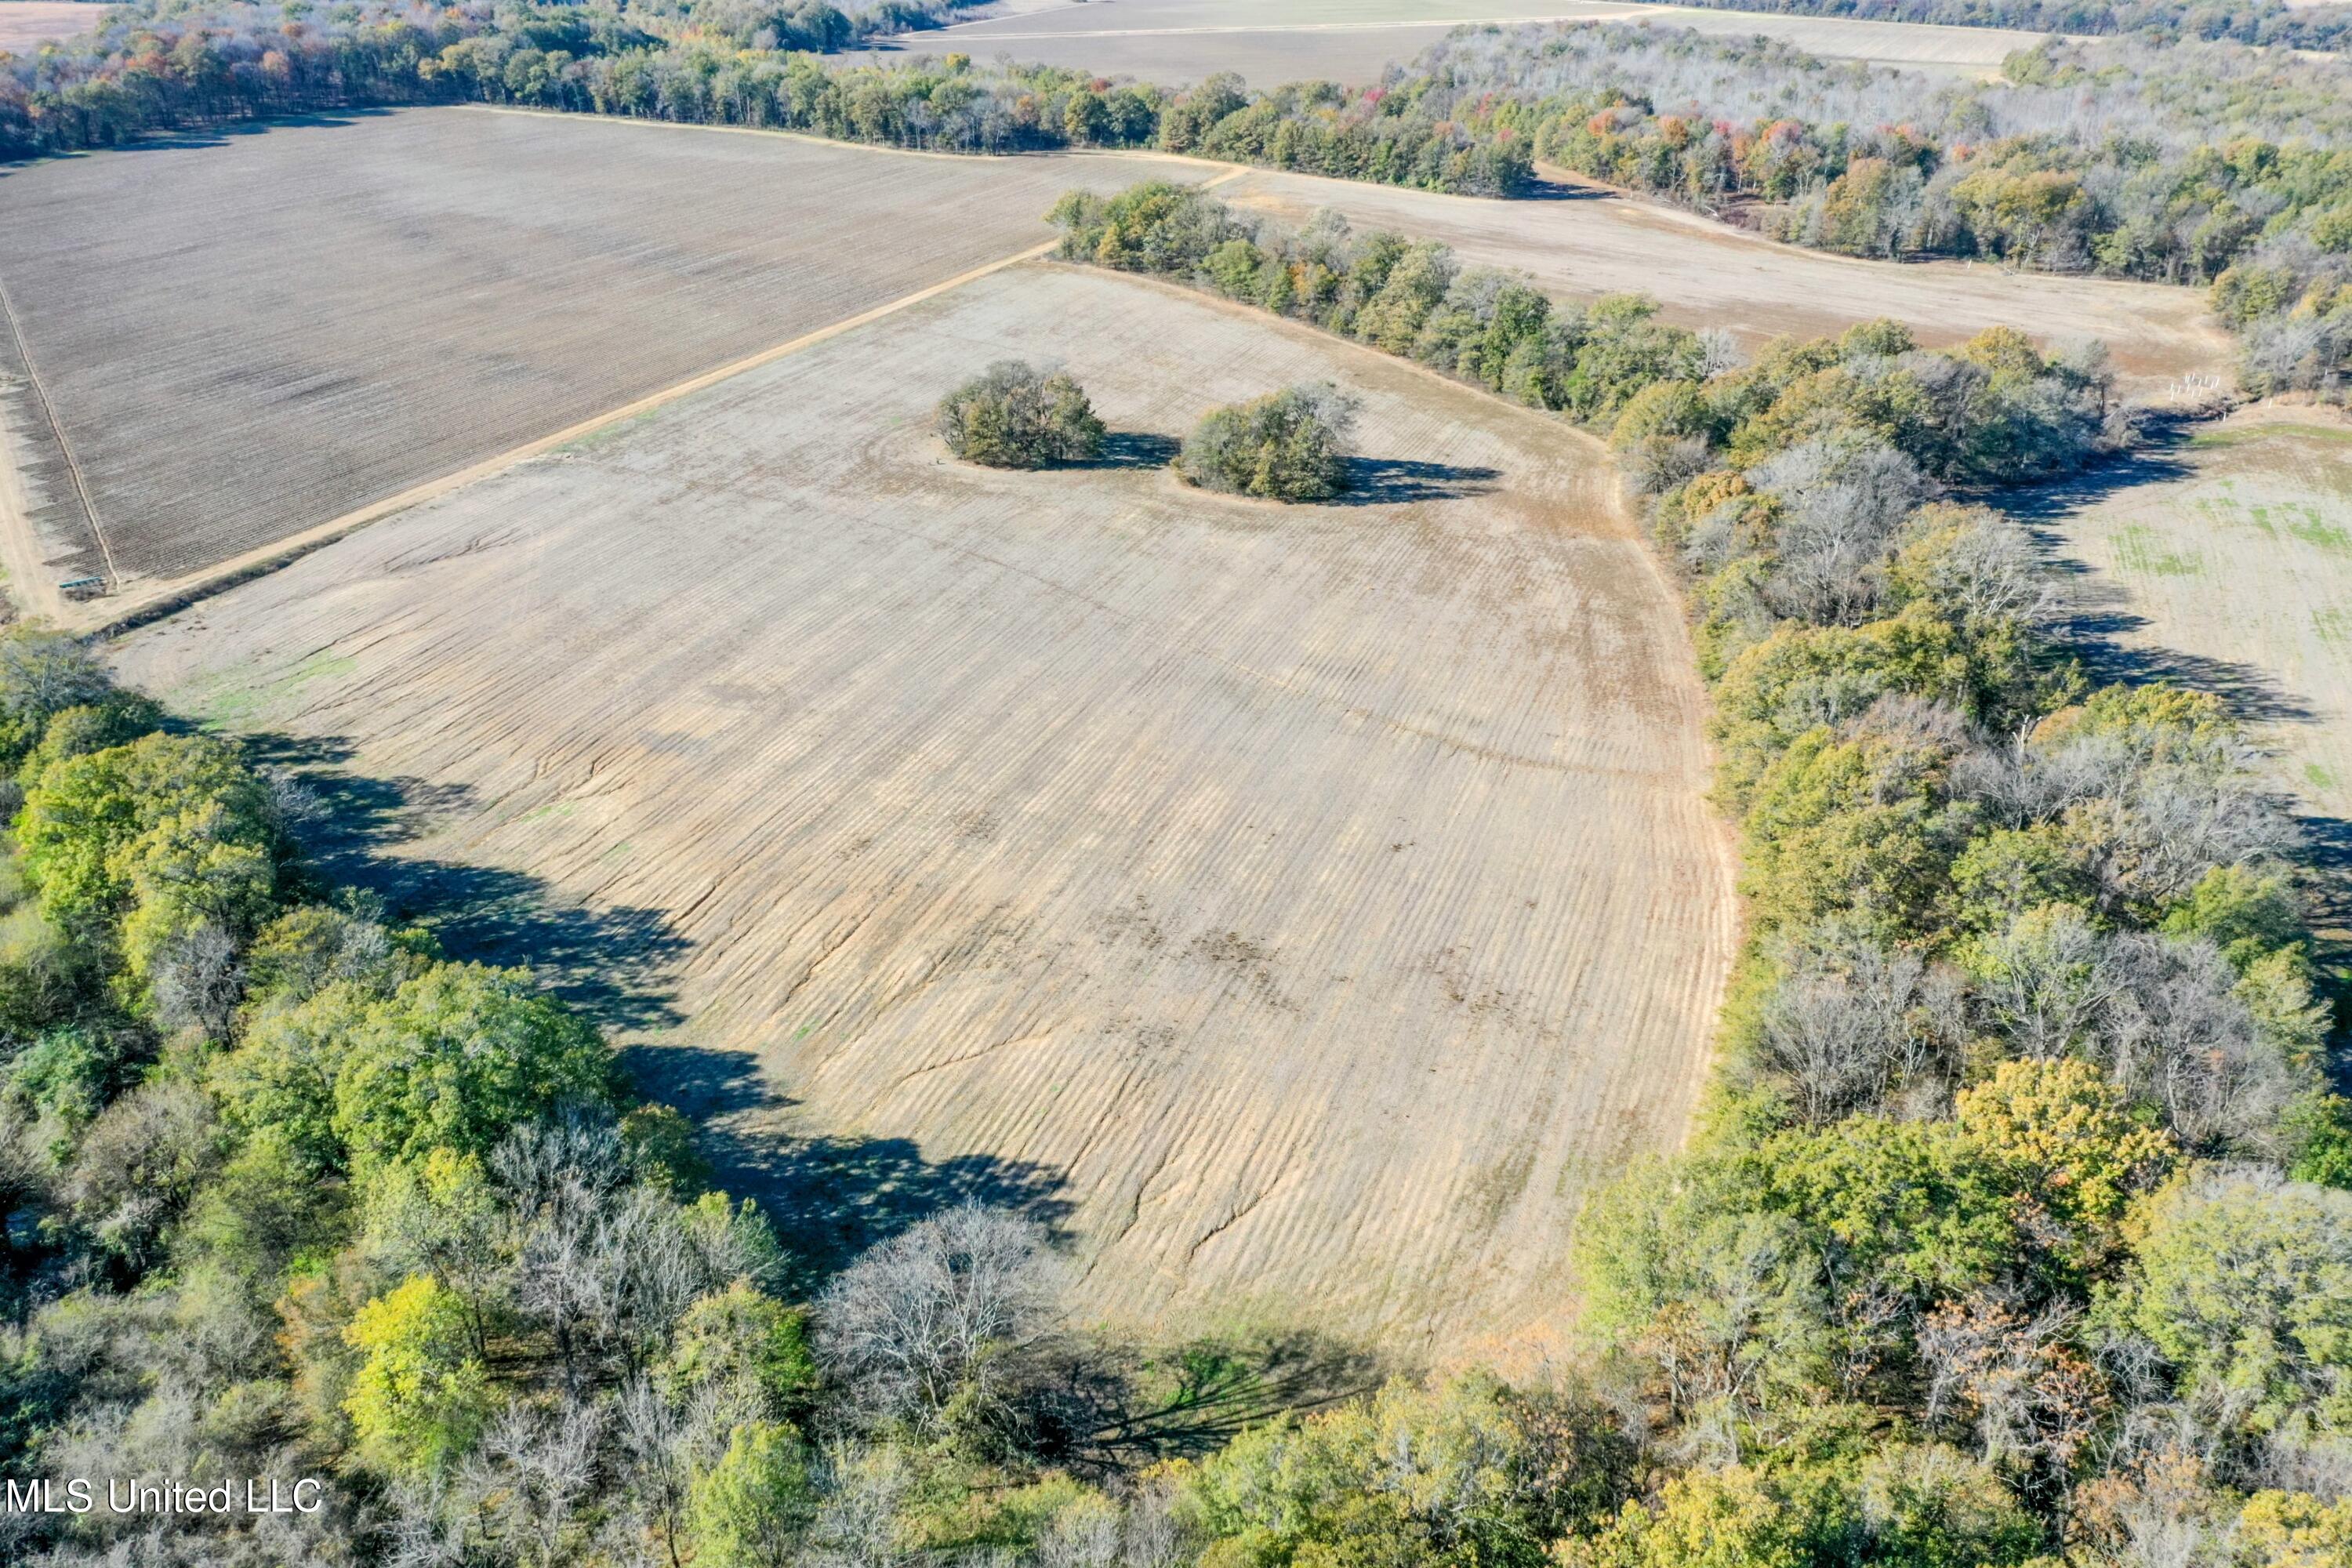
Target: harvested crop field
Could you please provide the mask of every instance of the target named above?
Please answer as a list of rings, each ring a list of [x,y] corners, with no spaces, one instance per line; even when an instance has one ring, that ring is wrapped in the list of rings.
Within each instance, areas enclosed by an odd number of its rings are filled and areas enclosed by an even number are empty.
[[[0,0],[0,51],[26,53],[43,40],[76,36],[95,25],[103,14],[104,5],[76,0]]]
[[[2281,784],[2326,823],[2322,835],[2335,838],[2352,819],[2352,426],[2320,410],[2258,408],[2212,426],[2183,445],[2079,492],[2054,491],[2039,519],[2069,565],[2073,602],[2103,668],[2216,691],[2256,722],[2260,737],[2275,753]]]
[[[503,893],[506,911],[452,931],[463,947],[562,963],[570,951],[653,994],[604,998],[651,1088],[710,1122],[735,1183],[776,1203],[795,1238],[870,1237],[885,1216],[962,1190],[1027,1198],[1062,1215],[1091,1313],[1157,1331],[1277,1321],[1378,1335],[1401,1347],[1538,1337],[1570,1304],[1563,1257],[1582,1192],[1633,1152],[1675,1142],[1692,1107],[1736,931],[1727,847],[1707,809],[1697,687],[1677,605],[1621,510],[1600,447],[1564,426],[1348,344],[1153,282],[1034,262],[991,275],[359,533],[125,639],[122,673],[182,707],[334,754],[390,825],[372,873],[413,900]],[[1334,379],[1365,398],[1353,504],[1291,509],[1186,491],[1160,466],[1168,442],[1213,405],[1306,379]],[[1064,360],[1116,433],[1104,463],[1024,475],[955,464],[928,430],[941,389],[1008,353]]]
[[[1752,343],[1773,335],[1816,336],[1877,316],[1906,321],[1931,346],[1959,341],[1993,325],[2012,325],[2050,342],[2091,336],[2108,342],[2121,377],[2136,391],[2158,394],[2179,376],[2226,373],[2231,349],[2199,291],[2150,284],[2009,272],[1994,266],[1868,261],[1780,245],[1693,214],[1642,200],[1562,187],[1555,200],[1506,202],[1255,170],[1218,191],[1226,202],[1297,224],[1325,206],[1340,211],[1358,227],[1384,227],[1449,244],[1468,263],[1523,270],[1560,299],[1584,299],[1621,289],[1647,292],[1661,300],[1668,316],[1693,327],[1727,327]]]
[[[1375,83],[1387,65],[1405,63],[1459,25],[1552,21],[1648,22],[1718,36],[1771,36],[1828,58],[1854,59],[1945,76],[1996,74],[2006,53],[2033,46],[2043,35],[2004,29],[1801,16],[1643,3],[1637,0],[1092,0],[1088,4],[1032,9],[903,37],[877,55],[966,51],[980,58],[1012,58],[1177,85],[1222,70],[1236,72],[1261,88],[1300,79]]]
[[[425,109],[49,162],[0,174],[0,279],[49,407],[29,395],[22,364],[0,363],[0,421],[29,477],[44,582],[103,574],[126,585],[179,575],[270,542],[734,360],[1048,240],[1041,214],[1069,185],[1114,188],[1152,172],[1199,179],[1198,166],[1079,158],[954,159],[629,121]],[[49,428],[50,410],[79,465],[100,531],[95,535]],[[17,356],[0,331],[0,363]]]

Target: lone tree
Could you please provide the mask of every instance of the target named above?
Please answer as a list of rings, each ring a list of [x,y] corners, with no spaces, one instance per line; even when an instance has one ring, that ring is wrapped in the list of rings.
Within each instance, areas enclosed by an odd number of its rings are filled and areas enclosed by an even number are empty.
[[[1295,386],[1249,402],[1215,410],[1202,420],[1185,442],[1174,466],[1187,482],[1211,489],[1296,502],[1328,499],[1346,487],[1346,447],[1359,404],[1329,384]]]
[[[1092,458],[1100,452],[1105,431],[1082,388],[1066,373],[1050,374],[1019,361],[1002,361],[950,394],[940,405],[939,431],[951,450],[966,459],[991,467],[1033,468]]]

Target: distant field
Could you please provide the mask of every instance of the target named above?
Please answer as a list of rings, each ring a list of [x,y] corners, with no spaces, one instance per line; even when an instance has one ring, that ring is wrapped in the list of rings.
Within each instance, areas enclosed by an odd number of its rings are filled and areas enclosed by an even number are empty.
[[[2072,580],[2075,605],[2112,651],[2109,662],[2220,691],[2259,722],[2265,741],[2278,750],[2280,780],[2316,813],[2352,825],[2352,426],[2315,410],[2266,410],[2224,422],[2175,453],[2144,466],[2145,478],[2075,500],[2060,496],[2046,519],[2061,553],[2087,570]]]
[[[1857,59],[1947,75],[1991,75],[2008,52],[2032,46],[2042,35],[2003,29],[1858,21],[1643,4],[1634,0],[1092,0],[1087,4],[1040,7],[897,39],[895,52],[937,54],[956,48],[986,59],[996,55],[1172,84],[1192,81],[1219,70],[1235,70],[1260,87],[1294,79],[1377,80],[1387,65],[1406,62],[1457,25],[1552,20],[1646,21],[1717,35],[1777,37],[1827,58]]]
[[[2137,390],[2158,392],[2181,374],[2222,373],[2231,356],[2228,340],[2208,319],[2202,293],[2186,289],[2024,273],[1958,263],[1900,264],[1858,260],[1774,244],[1699,216],[1643,201],[1602,195],[1509,204],[1255,170],[1217,193],[1236,205],[1302,223],[1318,207],[1337,208],[1360,227],[1381,226],[1446,242],[1474,263],[1523,269],[1560,298],[1583,298],[1615,290],[1642,290],[1659,299],[1673,317],[1696,327],[1726,325],[1753,342],[1773,334],[1818,335],[1881,315],[1906,321],[1931,345],[1958,341],[1992,325],[2013,325],[2049,341],[2094,336],[2109,343],[2118,369]]]
[[[76,35],[96,24],[105,6],[69,0],[0,0],[0,51],[25,52],[42,40]]]
[[[1586,1184],[1634,1152],[1677,1141],[1701,1077],[1735,921],[1679,607],[1619,509],[1599,446],[1562,426],[1342,342],[1146,281],[1034,262],[968,285],[350,538],[126,640],[123,673],[195,712],[351,751],[356,775],[410,784],[394,882],[470,892],[530,873],[572,913],[492,926],[488,950],[547,958],[530,933],[579,931],[600,974],[671,957],[678,1025],[644,1036],[650,1087],[716,1122],[737,1182],[778,1204],[797,1239],[823,1235],[824,1216],[965,1184],[1065,1205],[1087,1310],[1140,1326],[1279,1321],[1376,1333],[1399,1345],[1537,1335],[1571,1303],[1563,1252]],[[1184,491],[1154,448],[1213,404],[1304,379],[1334,379],[1365,397],[1358,504],[1292,510]],[[1066,362],[1117,433],[1112,462],[1084,472],[1004,474],[954,464],[928,432],[930,404],[954,380],[1011,353]]]
[[[68,442],[79,457],[118,575],[127,584],[177,575],[280,538],[709,369],[1051,237],[1040,216],[1065,187],[1127,184],[1155,165],[1087,159],[958,160],[615,121],[431,109],[58,161],[0,172],[0,278]],[[43,559],[53,581],[107,570],[4,332],[0,332],[0,418],[31,478]],[[1166,164],[1173,178],[1198,178],[1197,167]]]

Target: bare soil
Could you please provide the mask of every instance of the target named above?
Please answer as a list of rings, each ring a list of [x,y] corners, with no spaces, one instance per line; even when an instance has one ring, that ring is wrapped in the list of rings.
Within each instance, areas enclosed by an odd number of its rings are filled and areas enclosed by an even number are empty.
[[[102,5],[74,0],[0,0],[0,51],[29,54],[41,41],[75,36],[96,25],[106,9]]]
[[[2099,672],[2159,678],[2222,695],[2272,748],[2280,785],[2303,803],[2330,859],[2352,846],[2352,424],[2323,408],[2255,407],[2126,467],[2049,496],[2042,511]]]
[[[1929,346],[1956,342],[1994,325],[2011,325],[2049,342],[2088,337],[2107,342],[2121,377],[2137,393],[2158,395],[2182,376],[2221,374],[2230,363],[2230,341],[2209,316],[2201,291],[2159,285],[2008,271],[1990,264],[1875,262],[1781,245],[1691,213],[1591,188],[1559,185],[1552,200],[1510,202],[1454,196],[1267,171],[1254,171],[1221,187],[1219,195],[1238,206],[1302,224],[1318,208],[1336,208],[1359,227],[1384,227],[1449,244],[1468,263],[1522,270],[1559,299],[1584,299],[1616,291],[1644,291],[1660,300],[1667,316],[1693,327],[1725,326],[1753,343],[1776,335],[1808,337],[1836,332],[1858,321],[1886,317],[1907,322]]]
[[[1402,65],[1458,25],[1544,21],[1643,22],[1719,36],[1779,37],[1824,58],[1860,60],[1947,77],[1994,75],[2006,53],[2032,47],[2042,35],[2003,29],[1800,16],[1614,0],[1090,0],[1085,4],[1037,7],[891,40],[875,58],[963,51],[983,59],[1003,57],[1177,85],[1230,70],[1262,87],[1307,79],[1371,84],[1391,64]]]
[[[627,121],[447,109],[313,121],[40,163],[0,173],[0,274],[33,369],[88,484],[89,508],[73,492],[5,332],[0,334],[0,422],[16,437],[48,580],[101,574],[125,590],[236,555],[707,370],[1052,237],[1041,214],[1069,185],[1112,188],[1151,173],[1198,180],[1200,166],[1079,158],[947,158]]]
[[[704,1120],[734,1180],[774,1204],[796,1246],[833,1257],[960,1193],[1033,1204],[1069,1237],[1089,1313],[1154,1331],[1273,1321],[1376,1336],[1392,1346],[1538,1341],[1572,1308],[1567,1243],[1590,1182],[1683,1136],[1737,932],[1727,846],[1706,804],[1702,705],[1676,602],[1617,502],[1606,455],[1573,430],[1352,345],[1147,280],[1035,262],[995,273],[390,520],[125,639],[125,678],[316,761],[378,828],[320,852],[441,920],[454,946],[546,963],[627,1040],[648,1088]],[[1365,399],[1355,489],[1345,505],[1286,508],[1187,490],[1161,468],[1171,442],[1213,404],[1327,378]],[[947,385],[1008,353],[1063,361],[1091,391],[1115,437],[1096,467],[1025,475],[958,464],[929,433],[930,405]]]

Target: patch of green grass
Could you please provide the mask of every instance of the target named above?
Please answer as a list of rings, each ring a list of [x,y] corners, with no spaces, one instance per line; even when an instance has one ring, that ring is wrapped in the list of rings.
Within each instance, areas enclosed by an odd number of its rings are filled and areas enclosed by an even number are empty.
[[[2336,552],[2352,552],[2352,530],[2323,514],[2318,508],[2308,503],[2295,503],[2283,510],[2300,515],[2288,521],[2288,531],[2295,537],[2322,549]]]
[[[2312,612],[2312,623],[2314,633],[2324,645],[2337,647],[2352,643],[2352,614],[2343,609],[2331,607]]]
[[[2329,443],[2352,445],[2352,426],[2294,423],[2268,423],[2229,428],[2218,428],[2199,432],[2190,437],[2189,444],[2191,448],[2215,449],[2234,447],[2273,437],[2299,437]]]
[[[2177,552],[2146,525],[2131,524],[2119,531],[2115,542],[2117,563],[2122,570],[2144,575],[2181,576],[2199,574],[2204,569],[2200,556],[2194,552]]]
[[[2331,790],[2335,788],[2337,781],[2330,770],[2315,763],[2308,763],[2304,765],[2303,773],[2306,783],[2315,789]]]
[[[339,678],[357,670],[356,658],[320,649],[272,678],[257,681],[246,679],[242,671],[225,672],[174,693],[174,700],[191,710],[205,727],[236,727],[262,713],[289,704],[309,685],[317,680]]]

